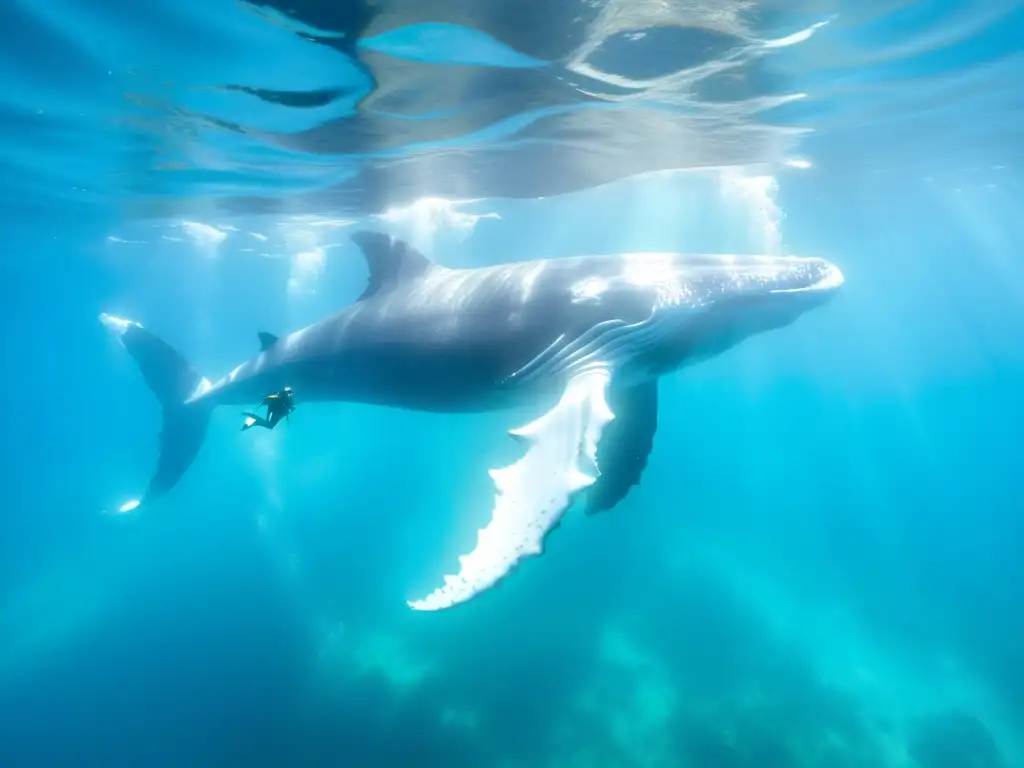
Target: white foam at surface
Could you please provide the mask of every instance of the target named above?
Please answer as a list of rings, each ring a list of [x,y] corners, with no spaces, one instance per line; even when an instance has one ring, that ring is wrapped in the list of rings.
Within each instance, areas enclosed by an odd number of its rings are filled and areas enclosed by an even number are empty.
[[[480,214],[468,212],[460,208],[479,201],[471,200],[452,200],[436,197],[422,197],[409,205],[392,207],[370,219],[385,223],[395,230],[395,234],[405,239],[416,247],[430,251],[433,239],[438,233],[451,234],[462,241],[471,235],[480,221],[486,219],[501,219],[500,215],[494,211]]]
[[[220,246],[229,235],[226,231],[202,222],[185,220],[180,223],[181,228],[203,254],[209,256],[214,256]]]

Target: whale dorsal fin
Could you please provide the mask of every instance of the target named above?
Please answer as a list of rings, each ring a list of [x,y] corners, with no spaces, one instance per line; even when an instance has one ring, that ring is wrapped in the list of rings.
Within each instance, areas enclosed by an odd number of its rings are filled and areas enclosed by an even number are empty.
[[[261,351],[266,351],[279,341],[279,337],[270,333],[260,331],[262,332],[258,332],[258,336],[260,343],[260,347]]]
[[[392,290],[397,286],[420,277],[434,266],[427,257],[402,240],[378,232],[363,231],[352,234],[351,239],[361,250],[366,260],[369,271],[369,279],[367,287],[361,296],[360,300],[368,298],[380,293]]]

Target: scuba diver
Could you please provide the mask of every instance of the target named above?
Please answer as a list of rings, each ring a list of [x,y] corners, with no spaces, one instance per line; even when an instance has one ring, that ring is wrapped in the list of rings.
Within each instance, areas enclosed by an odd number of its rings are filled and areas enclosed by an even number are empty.
[[[242,428],[242,432],[254,426],[264,427],[271,431],[283,417],[287,419],[295,409],[293,401],[293,392],[290,386],[285,386],[281,391],[267,395],[262,401],[260,406],[266,406],[267,410],[266,419],[252,412],[242,412],[245,417]]]

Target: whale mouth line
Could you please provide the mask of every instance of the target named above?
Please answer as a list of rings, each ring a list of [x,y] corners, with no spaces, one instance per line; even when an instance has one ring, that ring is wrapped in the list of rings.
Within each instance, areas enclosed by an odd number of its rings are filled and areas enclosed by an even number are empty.
[[[833,264],[829,264],[823,276],[813,283],[809,285],[795,288],[790,288],[774,289],[769,292],[772,294],[801,293],[805,293],[836,290],[844,284],[845,278],[841,270]]]

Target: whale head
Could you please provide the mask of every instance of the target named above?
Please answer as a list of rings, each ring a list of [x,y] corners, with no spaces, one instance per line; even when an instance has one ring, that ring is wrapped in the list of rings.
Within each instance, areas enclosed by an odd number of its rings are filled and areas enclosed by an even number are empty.
[[[652,332],[645,334],[644,365],[657,374],[720,354],[751,336],[789,325],[803,314],[828,302],[844,284],[844,277],[839,268],[825,259],[784,256],[683,255],[675,254],[637,254],[626,257],[623,278],[650,303]]]

